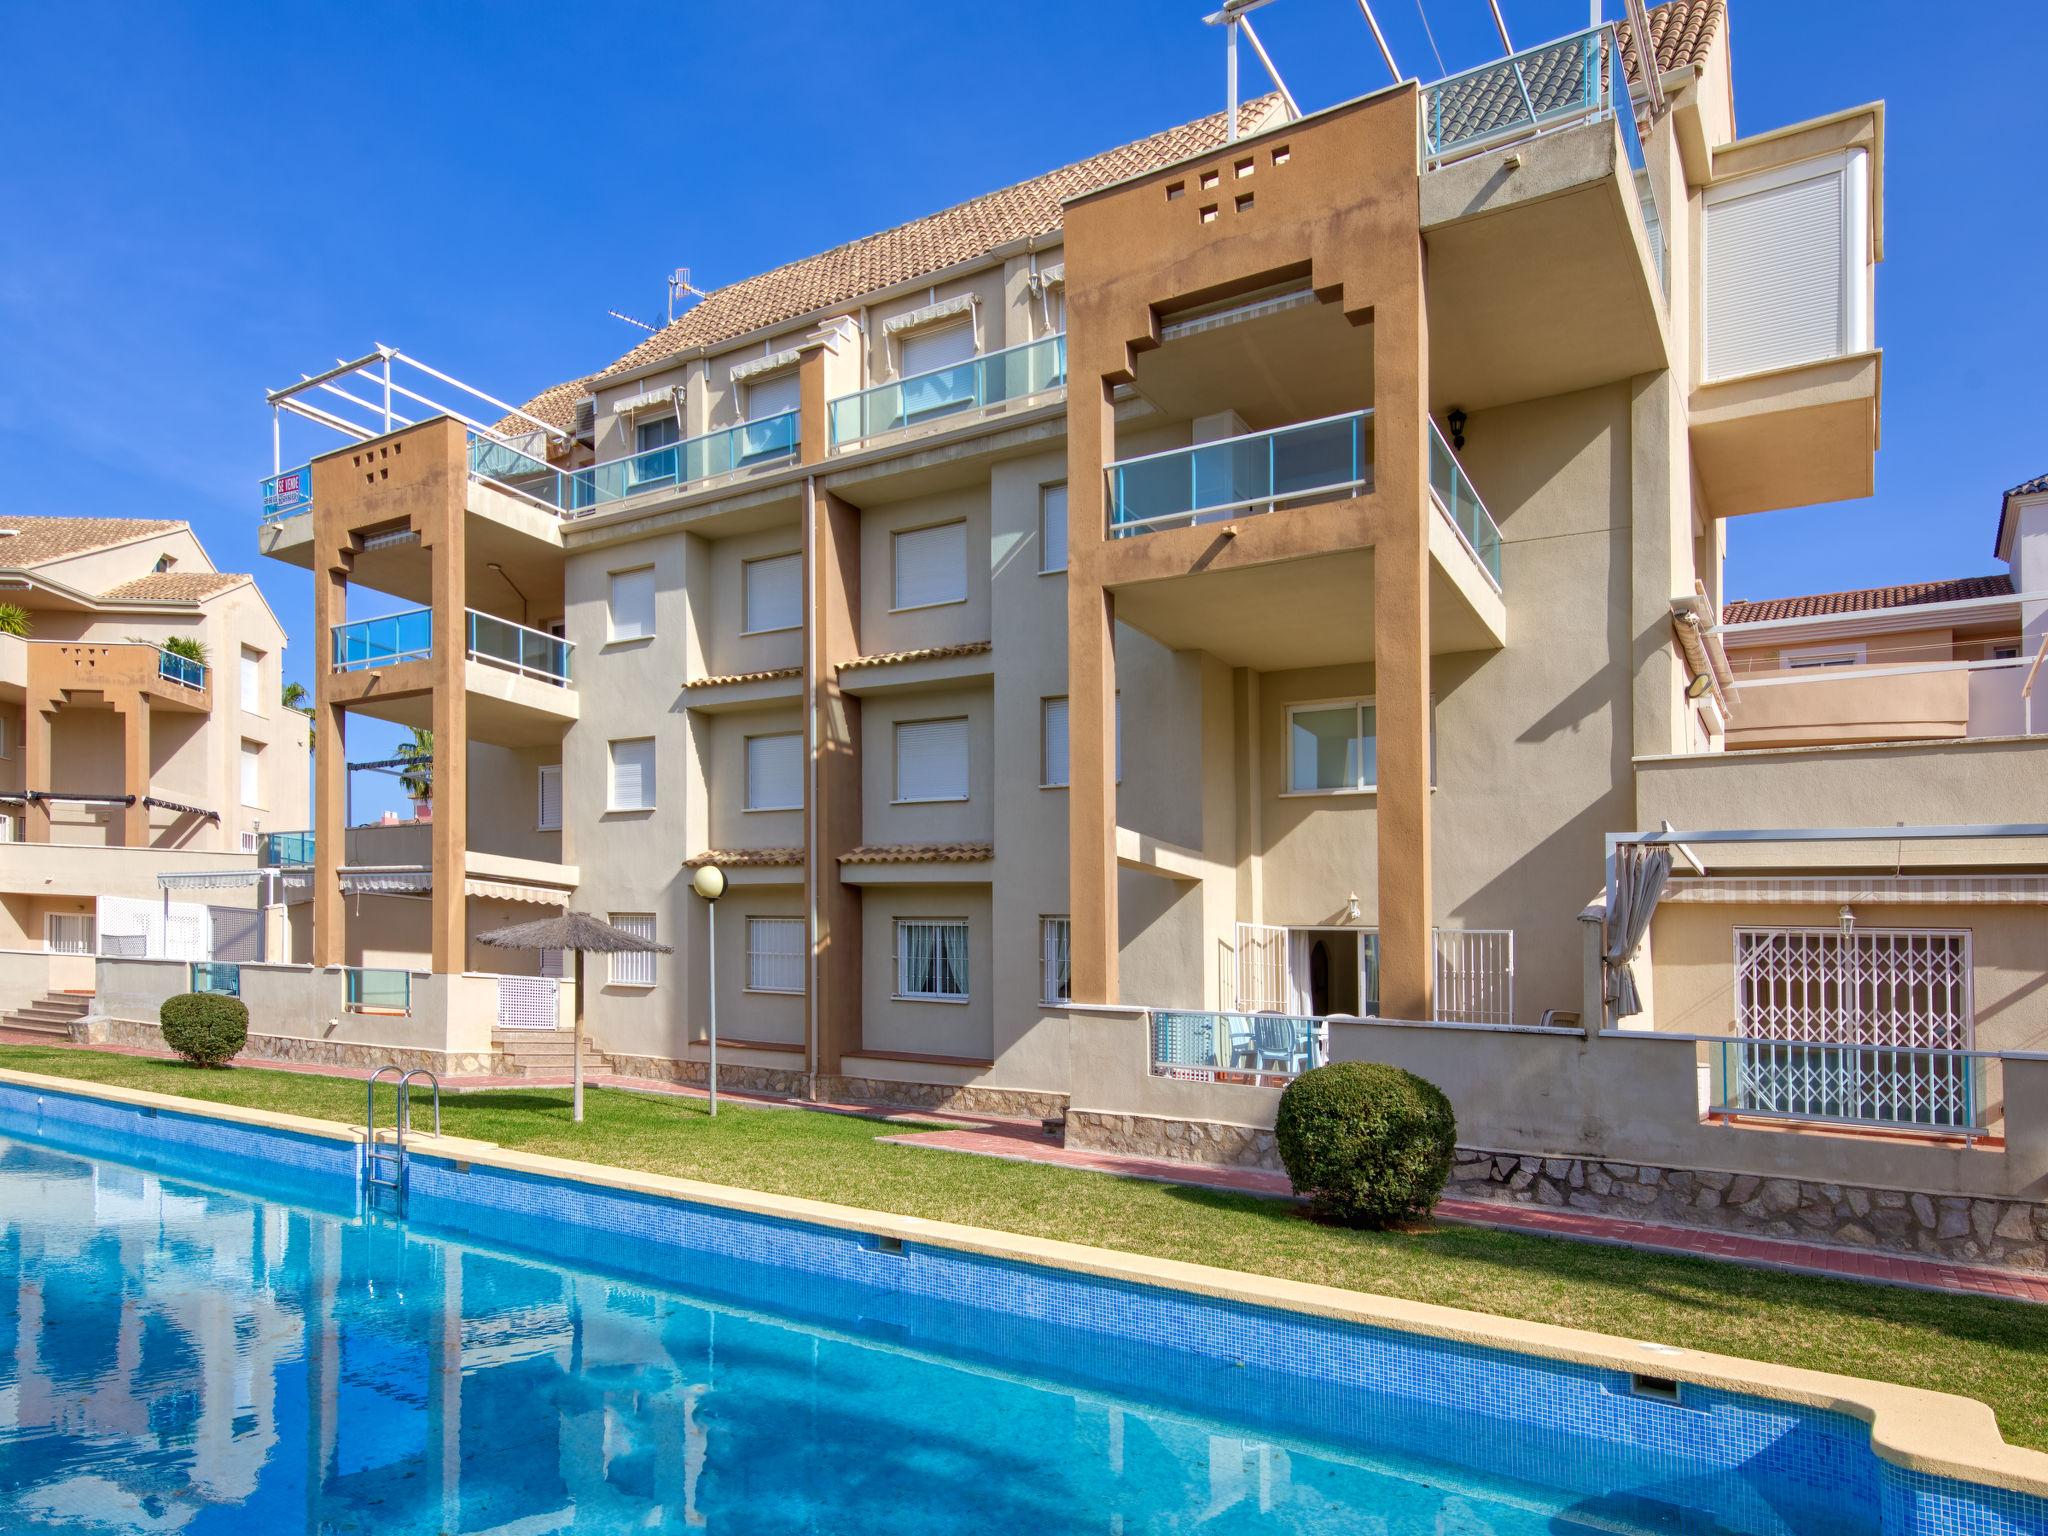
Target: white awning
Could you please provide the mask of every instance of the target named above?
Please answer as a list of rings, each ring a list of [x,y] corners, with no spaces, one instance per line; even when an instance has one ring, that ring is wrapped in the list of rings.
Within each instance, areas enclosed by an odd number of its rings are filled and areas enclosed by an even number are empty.
[[[1663,901],[1699,904],[1839,905],[1844,904],[1938,905],[2048,905],[2048,876],[1971,874],[1940,876],[1725,877],[1673,878],[1664,894]]]
[[[432,888],[432,871],[425,868],[393,868],[389,869],[344,869],[338,872],[340,888],[346,894],[393,894],[430,892]]]
[[[159,887],[165,890],[199,890],[243,888],[260,883],[266,875],[276,872],[252,868],[239,869],[160,872],[155,876]]]
[[[570,893],[558,888],[527,884],[520,882],[471,877],[464,880],[464,891],[467,896],[544,905],[559,908],[567,908]]]

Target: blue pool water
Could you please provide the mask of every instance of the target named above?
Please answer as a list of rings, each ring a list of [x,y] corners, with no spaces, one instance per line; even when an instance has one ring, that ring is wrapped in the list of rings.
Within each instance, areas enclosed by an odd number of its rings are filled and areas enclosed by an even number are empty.
[[[861,1236],[419,1159],[410,1222],[359,1214],[330,1145],[51,1097],[29,1111],[0,1086],[0,1531],[542,1533],[555,1531],[1285,1533],[1474,1536],[1593,1531],[1828,1536],[1912,1530],[1955,1536],[2035,1530],[2041,1503],[1882,1468],[1859,1424],[1831,1415],[1688,1387],[1677,1405],[1632,1396],[1625,1376],[1098,1281],[911,1245],[896,1254]],[[273,1159],[237,1163],[241,1193],[176,1177],[186,1138],[261,1146]]]

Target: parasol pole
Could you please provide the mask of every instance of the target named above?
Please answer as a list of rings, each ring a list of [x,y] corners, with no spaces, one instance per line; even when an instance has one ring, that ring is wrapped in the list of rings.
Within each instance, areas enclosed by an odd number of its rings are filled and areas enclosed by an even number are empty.
[[[584,950],[575,949],[574,978],[573,1073],[572,1123],[581,1123],[584,1119],[583,1042],[584,1018]]]

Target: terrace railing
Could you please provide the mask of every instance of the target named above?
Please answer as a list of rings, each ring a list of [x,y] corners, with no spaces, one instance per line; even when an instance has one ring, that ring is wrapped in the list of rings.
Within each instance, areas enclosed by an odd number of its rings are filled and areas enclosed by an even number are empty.
[[[572,644],[565,639],[471,609],[468,613],[468,657],[498,665],[540,681],[563,686],[569,685]]]
[[[1153,1074],[1191,1079],[1256,1082],[1291,1078],[1327,1060],[1327,1029],[1324,1021],[1313,1017],[1266,1013],[1153,1010],[1149,1016]]]
[[[1455,530],[1498,592],[1502,585],[1501,536],[1496,523],[1433,419],[1430,424],[1429,485],[1433,502]]]
[[[315,833],[309,830],[264,833],[259,852],[259,863],[266,868],[310,867],[315,861]]]
[[[1362,494],[1372,489],[1372,413],[1370,409],[1118,461],[1107,467],[1110,537],[1127,537],[1172,527],[1188,527],[1236,516],[1269,512],[1288,505]]]
[[[387,968],[343,967],[345,982],[345,1007],[352,1012],[405,1015],[411,1012],[411,973],[405,969]]]
[[[479,433],[469,435],[470,476],[567,516],[591,512],[606,505],[664,489],[679,489],[738,471],[792,461],[798,452],[798,412],[791,411],[732,426],[624,457],[572,469],[559,469],[519,449]]]
[[[831,400],[828,406],[830,441],[835,450],[907,427],[959,413],[980,410],[1061,388],[1066,384],[1066,336],[1062,333],[969,359],[947,367],[910,376]]]
[[[334,627],[331,633],[331,664],[333,671],[344,672],[392,665],[429,658],[432,653],[432,609],[422,607],[389,615],[353,621]]]
[[[205,690],[207,678],[207,668],[205,664],[188,657],[166,650],[158,650],[158,676],[164,681],[196,690]]]
[[[1708,1114],[1979,1135],[1991,1129],[1987,1108],[1998,1098],[1991,1078],[2000,1058],[1973,1051],[1741,1038],[1709,1042]]]
[[[308,463],[295,469],[281,471],[262,480],[263,509],[262,522],[269,523],[312,510],[310,467]]]
[[[191,962],[189,988],[191,992],[236,997],[240,996],[239,964],[218,962]]]

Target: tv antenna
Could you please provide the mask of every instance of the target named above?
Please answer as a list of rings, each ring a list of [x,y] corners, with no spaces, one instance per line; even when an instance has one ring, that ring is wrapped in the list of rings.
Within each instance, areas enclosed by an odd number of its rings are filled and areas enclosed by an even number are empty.
[[[1233,142],[1238,138],[1239,98],[1238,37],[1241,30],[1278,90],[1290,121],[1302,116],[1299,107],[1253,28],[1247,13],[1271,2],[1267,0],[1225,0],[1221,9],[1203,18],[1205,24],[1224,27],[1226,35],[1226,142]]]
[[[679,297],[686,294],[693,295],[700,300],[709,296],[691,283],[691,268],[678,266],[667,278],[668,298],[667,316],[670,324],[675,320]]]
[[[608,309],[607,314],[611,317],[650,333],[654,333],[657,328],[632,316],[626,314],[615,309]]]

